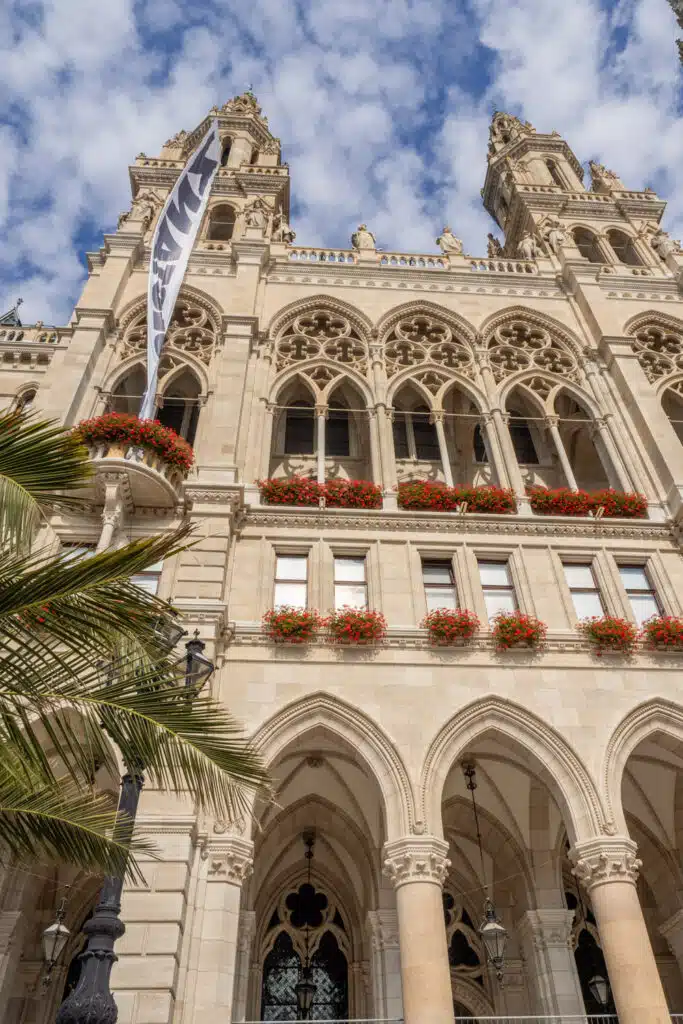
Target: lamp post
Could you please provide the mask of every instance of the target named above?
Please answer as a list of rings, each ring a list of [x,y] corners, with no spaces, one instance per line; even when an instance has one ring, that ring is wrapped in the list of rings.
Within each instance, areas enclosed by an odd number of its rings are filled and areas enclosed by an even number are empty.
[[[317,988],[312,980],[309,951],[309,925],[308,920],[305,925],[305,957],[300,979],[295,987],[295,991],[297,1002],[298,1016],[299,1020],[308,1020]],[[308,862],[307,875],[307,884],[311,885],[311,871],[313,855],[313,848],[315,841],[315,834],[311,829],[303,833],[303,838],[306,849],[305,856]]]
[[[608,981],[599,971],[587,982],[587,986],[597,1004],[605,1011],[609,1005],[611,992]]]
[[[66,910],[66,895],[61,898],[57,911],[55,921],[44,930],[42,937],[43,955],[46,967],[43,977],[43,987],[47,988],[50,982],[53,969],[60,958],[70,936],[70,930],[63,924]]]
[[[505,964],[504,955],[507,938],[507,932],[502,923],[498,920],[496,910],[487,890],[483,850],[475,795],[475,791],[477,787],[475,766],[473,762],[464,762],[462,767],[466,782],[467,789],[471,792],[472,802],[485,896],[484,905],[484,917],[478,931],[484,947],[488,963],[494,968],[498,981],[502,982]]]
[[[118,1009],[110,989],[110,975],[114,962],[118,959],[114,951],[115,942],[125,933],[125,926],[120,917],[120,903],[124,877],[106,876],[93,914],[83,927],[86,944],[80,956],[81,972],[76,986],[60,1006],[54,1024],[117,1024]],[[131,837],[144,778],[144,765],[138,761],[127,764],[128,771],[122,776],[118,816],[123,825],[122,830],[123,841],[128,843]],[[190,699],[197,694],[215,669],[213,663],[203,655],[205,646],[196,630],[193,638],[186,643],[186,654],[179,664],[184,664],[184,685]],[[170,650],[185,632],[173,624],[164,636]]]

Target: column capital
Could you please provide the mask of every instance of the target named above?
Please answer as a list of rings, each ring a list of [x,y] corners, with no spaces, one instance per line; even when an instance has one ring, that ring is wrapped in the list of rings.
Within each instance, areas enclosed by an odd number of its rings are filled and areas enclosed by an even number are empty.
[[[231,837],[222,837],[218,840],[208,839],[201,852],[202,859],[208,860],[207,882],[225,882],[235,885],[241,886],[251,874],[253,869],[253,842],[235,836]]]
[[[448,843],[433,836],[409,836],[384,844],[384,854],[383,871],[396,888],[408,883],[417,882],[429,882],[442,886],[447,876],[451,863],[447,857]]]
[[[577,843],[568,853],[573,866],[572,872],[589,892],[600,885],[616,882],[628,882],[635,885],[642,862],[637,858],[637,844],[625,836],[604,837],[600,836]]]

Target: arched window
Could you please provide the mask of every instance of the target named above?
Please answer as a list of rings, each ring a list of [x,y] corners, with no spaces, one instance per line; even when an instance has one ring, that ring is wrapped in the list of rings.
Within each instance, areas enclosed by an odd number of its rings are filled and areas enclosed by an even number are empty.
[[[607,238],[617,258],[621,263],[632,266],[642,266],[642,262],[635,249],[632,239],[625,233],[619,230],[615,229],[607,232]]]
[[[173,379],[164,393],[156,413],[156,417],[163,425],[171,428],[191,444],[194,442],[199,415],[199,404],[200,386],[193,372],[186,369],[178,376]]]
[[[259,148],[255,147],[252,150],[250,160],[250,165],[254,165],[258,164],[260,156]]]
[[[509,425],[510,435],[517,460],[519,464],[534,465],[539,464],[539,459],[528,422],[523,418],[513,413],[510,418]]]
[[[330,400],[325,433],[325,441],[326,455],[334,457],[344,457],[350,455],[350,437],[349,412],[344,408],[344,404],[338,400]]]
[[[480,424],[475,424],[473,440],[474,454],[474,461],[480,463],[488,463],[488,455],[482,428]]]
[[[430,420],[430,410],[425,404],[414,404],[413,394],[409,394],[399,399],[393,421],[393,432],[395,455],[396,459],[416,459],[422,461],[440,461],[440,452],[435,425]]]
[[[305,454],[314,454],[315,448],[315,431],[313,403],[309,400],[301,399],[293,402],[286,408],[284,447],[284,453],[288,455]]]
[[[667,388],[662,395],[662,406],[674,429],[679,439],[683,444],[683,397],[678,391],[671,388]],[[678,382],[678,386],[681,386],[681,382]]]
[[[221,158],[221,166],[226,166],[230,155],[232,144],[232,139],[228,138],[224,141],[224,146]]]
[[[593,263],[604,263],[604,259],[597,244],[597,240],[594,234],[585,228],[577,227],[572,232],[574,241],[580,253],[584,258]]]
[[[555,398],[555,411],[559,417],[558,428],[562,445],[563,445],[578,487],[590,490],[595,490],[613,485],[616,481],[612,481],[607,470],[607,455],[599,441],[599,436],[593,433],[593,421],[591,413],[579,403],[573,395],[567,392],[561,392]]]
[[[211,240],[230,241],[233,235],[235,224],[235,211],[230,205],[221,205],[213,208],[210,212],[210,217],[207,237]]]
[[[146,373],[142,366],[136,365],[121,379],[113,391],[107,404],[107,412],[127,413],[134,415],[138,414],[142,398],[146,388]]]
[[[564,189],[565,185],[560,175],[556,162],[551,159],[545,161],[546,166],[554,184],[560,188]]]
[[[15,410],[18,412],[29,412],[34,402],[37,392],[38,391],[34,388],[22,391],[17,398],[15,404]]]

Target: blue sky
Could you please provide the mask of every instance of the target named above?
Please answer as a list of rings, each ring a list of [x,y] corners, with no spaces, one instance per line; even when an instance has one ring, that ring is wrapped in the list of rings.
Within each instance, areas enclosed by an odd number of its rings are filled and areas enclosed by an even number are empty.
[[[0,308],[23,296],[23,321],[66,322],[84,281],[84,251],[96,249],[130,201],[127,166],[141,150],[152,156],[180,128],[192,129],[211,107],[252,85],[291,166],[294,226],[299,244],[346,245],[357,222],[366,220],[385,249],[431,252],[442,224],[449,223],[472,254],[483,254],[490,223],[478,196],[484,178],[488,123],[493,109],[506,109],[531,121],[539,132],[559,131],[584,163],[594,157],[616,170],[631,188],[649,185],[670,201],[664,224],[676,237],[683,232],[683,127],[682,76],[674,40],[679,31],[667,0],[369,0],[55,0],[15,0],[0,11],[0,92],[4,117],[0,127]]]

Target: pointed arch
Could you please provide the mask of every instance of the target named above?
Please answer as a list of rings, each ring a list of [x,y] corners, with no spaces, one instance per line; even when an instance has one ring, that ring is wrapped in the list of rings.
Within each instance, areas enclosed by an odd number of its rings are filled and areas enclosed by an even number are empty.
[[[221,336],[223,312],[216,302],[215,298],[197,287],[191,285],[183,284],[178,295],[178,301],[183,299],[195,301],[206,313],[217,336]],[[146,295],[139,295],[124,305],[117,315],[116,323],[121,336],[140,313],[146,311],[147,301]]]
[[[372,323],[365,315],[353,305],[323,292],[305,299],[298,299],[288,304],[273,315],[266,329],[267,338],[273,339],[296,317],[319,308],[327,309],[347,318],[354,326],[366,342],[370,339],[372,332]]]
[[[327,392],[334,391],[346,379],[357,388],[369,408],[373,405],[373,396],[372,391],[367,381],[362,375],[351,368],[341,366],[330,361],[317,359],[295,364],[286,368],[276,376],[271,386],[268,397],[269,402],[277,403],[285,387],[292,379],[299,377],[312,393],[314,398],[321,397]],[[322,388],[317,385],[315,377],[311,380],[310,374],[319,368],[324,368],[335,374],[334,378],[323,383]]]
[[[508,322],[517,319],[526,321],[531,325],[547,331],[558,340],[564,343],[570,350],[579,363],[587,346],[573,331],[564,324],[549,315],[522,305],[514,305],[502,309],[486,318],[482,323],[479,329],[479,335],[486,346],[496,330]]]
[[[670,331],[683,335],[683,319],[674,316],[657,310],[651,309],[634,316],[624,323],[623,332],[625,336],[633,336],[639,331],[650,326],[658,327],[666,331]]]
[[[605,817],[599,793],[583,763],[564,738],[551,726],[530,711],[502,697],[490,696],[473,702],[456,713],[439,731],[431,743],[424,761],[420,782],[418,811],[428,831],[435,835],[441,835],[441,802],[445,781],[452,766],[474,740],[489,732],[500,732],[516,742],[531,755],[541,770],[541,777],[558,801],[572,842],[598,834],[604,829]]]
[[[472,324],[461,315],[449,309],[434,302],[426,300],[415,300],[395,307],[381,317],[376,326],[376,331],[379,338],[383,341],[394,326],[403,318],[422,314],[439,319],[448,325],[460,341],[465,342],[473,348],[476,340],[476,331]]]
[[[382,796],[386,821],[387,842],[410,833],[415,819],[415,802],[412,784],[402,759],[395,745],[372,719],[363,712],[339,698],[321,691],[301,698],[283,707],[258,729],[253,737],[253,743],[267,765],[272,764],[288,744],[317,726],[323,727],[352,745],[373,772]]]
[[[683,706],[663,698],[657,697],[636,706],[617,725],[608,742],[603,764],[601,781],[604,801],[610,820],[616,823],[617,831],[627,831],[621,796],[621,790],[624,770],[629,757],[642,742],[658,733],[662,733],[683,745]]]

